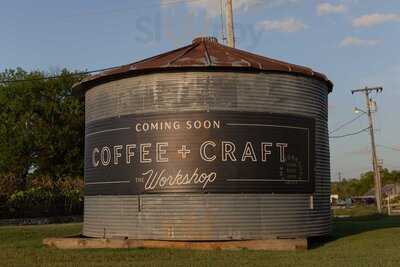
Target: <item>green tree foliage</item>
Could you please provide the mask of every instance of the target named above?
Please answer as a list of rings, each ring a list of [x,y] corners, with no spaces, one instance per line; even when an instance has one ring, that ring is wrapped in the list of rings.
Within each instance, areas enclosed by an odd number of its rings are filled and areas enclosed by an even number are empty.
[[[345,198],[353,196],[361,196],[365,194],[374,187],[374,181],[373,172],[368,172],[361,175],[360,179],[345,179],[340,182],[332,182],[332,194],[338,194],[341,198]],[[390,171],[387,169],[383,169],[381,173],[382,183],[384,185],[392,183],[400,183],[400,171],[395,171],[397,170]]]
[[[34,178],[28,180],[28,189],[24,190],[18,190],[11,194],[2,206],[0,202],[0,218],[20,218],[43,217],[52,216],[73,215],[82,214],[83,208],[83,180],[79,177],[64,177],[54,181],[53,177],[42,176]]]
[[[72,96],[71,86],[82,78],[66,70],[61,71],[59,78],[43,80],[46,74],[42,72],[27,72],[21,69],[7,70],[0,74],[0,180],[2,176],[13,177],[18,183],[18,189],[26,189],[28,175],[32,174],[36,176],[46,175],[56,179],[67,176],[82,176],[83,172],[84,116],[84,105],[83,97]],[[1,83],[5,80],[30,80],[21,82]]]

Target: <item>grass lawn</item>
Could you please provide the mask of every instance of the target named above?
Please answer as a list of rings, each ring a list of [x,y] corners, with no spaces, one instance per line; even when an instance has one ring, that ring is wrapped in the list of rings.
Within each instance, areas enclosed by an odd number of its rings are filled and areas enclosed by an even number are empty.
[[[400,217],[364,216],[360,217],[341,219],[336,219],[333,224],[333,231],[331,236],[326,240],[313,244],[313,248],[307,251],[293,252],[272,252],[241,250],[237,251],[199,251],[156,249],[92,250],[60,250],[42,246],[42,239],[46,237],[60,237],[78,234],[81,229],[81,224],[65,224],[40,226],[0,227],[0,266],[116,266],[321,266],[325,267],[332,266],[338,267],[351,266],[400,266]]]
[[[368,207],[362,206],[352,206],[354,207],[343,209],[334,209],[333,212],[334,216],[347,216],[356,217],[367,216],[371,216],[376,214],[376,207],[374,206],[366,206]],[[386,213],[387,211],[385,210],[384,212]]]

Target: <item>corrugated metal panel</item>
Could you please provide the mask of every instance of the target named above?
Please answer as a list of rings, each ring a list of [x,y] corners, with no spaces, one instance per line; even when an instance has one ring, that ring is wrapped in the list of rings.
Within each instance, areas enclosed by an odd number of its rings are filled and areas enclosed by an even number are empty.
[[[314,209],[310,210],[310,195],[302,194],[175,194],[132,196],[91,196],[85,198],[85,211],[84,234],[95,237],[126,237],[144,239],[181,240],[210,240],[255,239],[277,237],[301,237],[327,234],[330,226],[330,207],[329,203],[330,187],[329,147],[327,123],[328,114],[327,107],[328,88],[325,82],[311,78],[281,74],[217,72],[182,72],[165,74],[152,74],[115,81],[95,87],[86,93],[86,122],[112,117],[130,114],[141,114],[149,112],[177,112],[201,110],[206,111],[246,111],[269,112],[308,116],[316,119],[316,155]]]
[[[138,196],[130,196],[120,197],[110,196],[86,197],[84,234],[89,236],[126,237],[137,239],[179,240],[216,240],[247,239],[263,239],[281,237],[302,237],[326,234],[329,228],[329,218],[321,216],[315,216],[309,208],[309,195],[278,195],[266,194],[238,195],[216,194],[200,195],[189,194],[169,195],[165,194],[161,196],[146,195],[140,196],[141,207],[138,206]]]

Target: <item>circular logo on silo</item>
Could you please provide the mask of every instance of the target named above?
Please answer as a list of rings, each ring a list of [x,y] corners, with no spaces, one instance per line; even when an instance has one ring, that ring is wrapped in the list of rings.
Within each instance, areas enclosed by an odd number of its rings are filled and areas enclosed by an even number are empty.
[[[283,169],[282,176],[288,181],[299,181],[304,180],[304,172],[303,163],[300,159],[299,157],[294,154],[288,154],[287,157],[286,161],[283,165]]]

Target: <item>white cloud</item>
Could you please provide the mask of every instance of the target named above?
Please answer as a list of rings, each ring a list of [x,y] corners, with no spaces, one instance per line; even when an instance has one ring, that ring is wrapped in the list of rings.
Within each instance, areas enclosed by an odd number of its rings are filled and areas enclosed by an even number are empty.
[[[373,14],[365,15],[357,18],[353,20],[353,27],[369,27],[381,24],[388,22],[391,22],[400,21],[400,14],[389,14],[375,13]]]
[[[339,13],[343,13],[347,11],[347,7],[343,4],[333,5],[335,4],[325,3],[319,3],[317,7],[317,14],[320,16],[330,14]]]
[[[289,4],[293,4],[304,0],[267,0],[269,1],[263,0],[235,0],[233,3],[233,9],[236,10],[246,11],[256,6],[271,7],[275,7],[284,5]],[[199,0],[197,1],[190,1],[186,3],[188,8],[193,11],[200,9],[206,11],[207,16],[211,17],[215,17],[220,15],[221,6],[219,0]],[[172,2],[169,0],[161,0],[162,5],[164,3],[163,7],[168,7],[168,3]],[[226,2],[223,0],[223,4]]]
[[[375,46],[381,43],[382,42],[381,40],[373,39],[362,39],[355,37],[350,37],[347,37],[342,40],[339,45],[340,47],[353,46]]]
[[[289,32],[295,32],[306,29],[307,27],[304,23],[299,20],[297,20],[293,18],[287,18],[289,19],[277,20],[268,20],[262,21],[258,23],[258,27],[263,30],[268,31]]]

